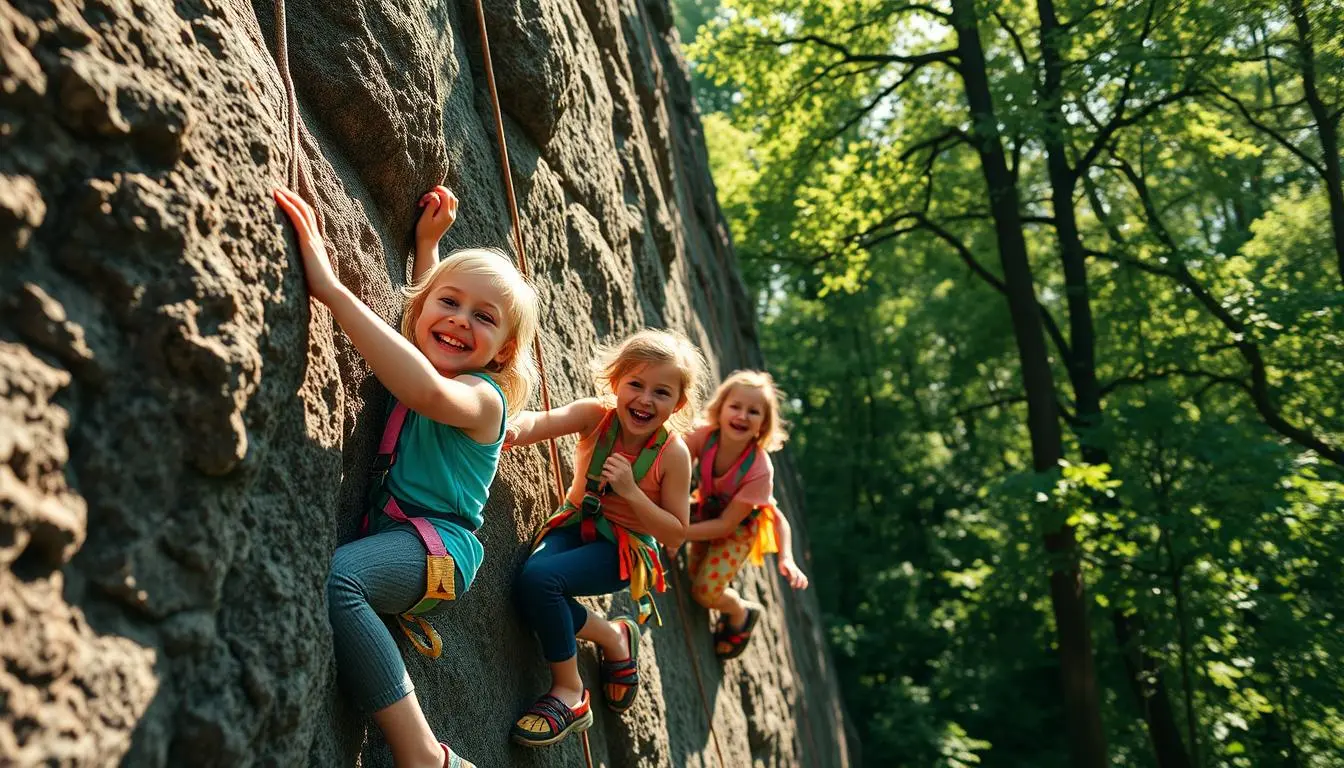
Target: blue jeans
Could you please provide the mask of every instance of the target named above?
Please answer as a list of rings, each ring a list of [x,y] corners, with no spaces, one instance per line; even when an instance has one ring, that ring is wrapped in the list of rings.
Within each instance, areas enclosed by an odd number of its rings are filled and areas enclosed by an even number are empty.
[[[577,654],[576,633],[587,622],[588,611],[573,597],[603,595],[616,592],[629,585],[629,581],[620,577],[619,554],[615,544],[602,537],[591,543],[583,543],[578,525],[553,530],[545,536],[537,549],[525,563],[515,582],[514,597],[524,621],[539,637],[546,660],[553,663],[568,660]]]
[[[402,525],[355,541],[338,548],[334,555],[326,587],[330,622],[333,630],[334,647],[339,682],[362,712],[374,712],[390,706],[414,691],[395,638],[378,614],[400,614],[415,606],[425,595],[427,573],[426,547],[410,525]],[[458,584],[463,583],[460,571],[455,574]]]

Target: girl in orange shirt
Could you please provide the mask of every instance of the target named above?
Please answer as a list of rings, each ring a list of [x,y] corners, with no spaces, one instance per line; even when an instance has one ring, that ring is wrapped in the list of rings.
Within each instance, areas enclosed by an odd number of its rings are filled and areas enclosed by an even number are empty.
[[[645,329],[600,356],[594,365],[598,387],[609,391],[608,397],[583,399],[548,412],[524,412],[509,429],[508,444],[524,445],[567,434],[579,434],[573,481],[564,504],[543,526],[532,553],[515,582],[515,597],[523,617],[538,636],[553,675],[553,686],[516,722],[511,735],[515,742],[531,747],[554,744],[573,732],[586,730],[593,721],[588,694],[579,675],[575,636],[598,644],[604,693],[610,710],[623,711],[632,705],[638,686],[637,661],[640,633],[637,622],[623,616],[611,621],[587,611],[574,597],[610,594],[628,585],[639,608],[639,624],[654,612],[651,591],[665,588],[658,544],[675,549],[684,540],[689,515],[690,455],[679,433],[689,427],[704,369],[703,356],[683,335]]]

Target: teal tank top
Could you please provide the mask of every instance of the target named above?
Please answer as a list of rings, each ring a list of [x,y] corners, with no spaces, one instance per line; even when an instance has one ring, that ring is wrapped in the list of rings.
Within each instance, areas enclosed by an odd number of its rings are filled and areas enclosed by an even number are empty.
[[[458,428],[434,421],[412,411],[408,414],[399,437],[396,460],[387,474],[386,487],[397,499],[421,509],[406,509],[407,514],[428,516],[461,571],[463,583],[458,588],[461,593],[469,588],[484,558],[483,547],[473,532],[483,524],[485,507],[500,458],[505,430],[506,410],[496,440],[489,444],[478,443]],[[371,520],[374,533],[399,525],[378,510]],[[487,373],[472,373],[491,384],[504,403],[503,392]]]

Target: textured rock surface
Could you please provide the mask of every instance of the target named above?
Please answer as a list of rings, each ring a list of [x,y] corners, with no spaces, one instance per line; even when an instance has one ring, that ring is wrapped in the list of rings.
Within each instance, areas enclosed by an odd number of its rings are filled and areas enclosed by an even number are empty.
[[[270,3],[223,0],[0,0],[0,564],[0,765],[322,765],[389,765],[385,748],[337,694],[321,588],[332,549],[351,536],[385,394],[325,312],[309,305],[289,235],[268,196],[291,160]],[[589,394],[583,366],[595,343],[649,324],[681,328],[702,344],[721,372],[758,361],[748,313],[732,305],[741,295],[665,0],[488,0],[487,14],[531,263],[547,310],[543,341],[556,400]],[[443,179],[464,199],[447,247],[506,243],[507,217],[471,3],[302,1],[289,6],[290,59],[302,117],[301,150],[343,279],[388,321],[397,319],[418,194]],[[550,505],[543,452],[524,449],[506,456],[482,533],[489,558],[473,591],[436,617],[448,647],[437,664],[412,656],[412,672],[436,730],[483,766],[580,764],[578,743],[531,753],[506,745],[507,725],[544,683],[542,659],[509,610],[509,583],[528,535]],[[771,608],[753,648],[725,669],[712,659],[704,610],[687,605],[691,642],[728,766],[846,766],[843,723],[813,601],[785,594],[772,571],[750,572],[743,588]],[[668,624],[643,641],[647,692],[624,718],[601,714],[592,732],[595,757],[603,765],[717,766],[673,593],[659,598]],[[595,680],[592,655],[583,654],[584,673]]]

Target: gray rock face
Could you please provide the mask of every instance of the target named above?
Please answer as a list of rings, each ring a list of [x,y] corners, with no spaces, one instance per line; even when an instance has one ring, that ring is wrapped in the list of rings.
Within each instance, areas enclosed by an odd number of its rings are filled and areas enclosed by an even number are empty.
[[[270,2],[229,0],[0,0],[0,564],[0,765],[182,766],[391,764],[377,733],[337,692],[322,587],[333,548],[353,535],[386,394],[325,310],[309,303],[291,234],[269,197],[292,159]],[[595,345],[648,324],[682,329],[705,348],[720,374],[760,360],[710,176],[699,125],[665,0],[487,0],[486,11],[530,263],[543,300],[545,364],[557,403],[591,393],[584,366]],[[419,194],[444,180],[464,201],[444,247],[507,244],[508,220],[472,2],[289,2],[290,62],[302,119],[299,151],[342,279],[389,323],[398,320]],[[712,658],[706,611],[670,593],[658,596],[667,624],[644,639],[641,701],[622,718],[602,713],[591,733],[595,760],[606,766],[716,766],[714,735],[728,766],[847,766],[844,723],[814,601],[784,591],[772,570],[748,570],[741,587],[771,608],[747,654],[725,667]],[[447,645],[438,663],[407,655],[435,731],[482,766],[580,765],[578,740],[532,753],[507,744],[507,728],[547,679],[537,644],[513,619],[509,586],[530,534],[552,505],[543,451],[519,450],[505,456],[482,533],[488,559],[472,591],[434,617]],[[583,674],[596,685],[594,657],[583,651]],[[711,735],[692,658],[713,714]],[[799,497],[785,465],[785,503]],[[626,611],[626,597],[596,605]]]

